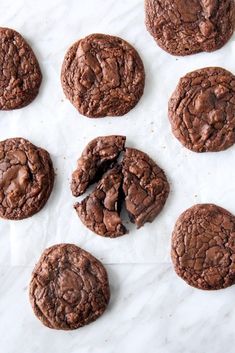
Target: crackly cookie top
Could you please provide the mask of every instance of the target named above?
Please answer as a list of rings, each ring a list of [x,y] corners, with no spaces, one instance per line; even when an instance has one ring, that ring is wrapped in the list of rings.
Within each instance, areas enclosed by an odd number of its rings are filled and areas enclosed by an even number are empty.
[[[226,70],[218,67],[209,67],[194,71],[181,78],[178,85],[169,102],[169,116],[172,128],[174,134],[184,146],[195,152],[220,151],[228,148],[235,143],[235,76]]]
[[[108,136],[101,136],[94,139],[88,144],[82,153],[81,157],[77,160],[77,167],[72,176],[71,189],[74,196],[80,196],[85,192],[89,185],[98,180],[107,169],[111,167],[112,163],[116,161],[120,153],[123,151],[125,143],[126,137],[117,135],[112,135]]]
[[[35,314],[42,322],[46,326],[50,328],[66,330],[76,329],[92,322],[102,315],[108,304],[110,296],[108,277],[104,266],[94,256],[82,249],[72,244],[58,244],[49,248],[44,251],[34,269],[31,280],[29,290],[30,301]]]
[[[31,48],[21,35],[17,32],[8,28],[0,28],[0,69],[1,73],[0,84],[0,110],[10,110],[23,107],[27,105],[37,96],[42,78],[40,68],[37,60]]]
[[[161,48],[174,55],[187,55],[203,51],[210,52],[218,49],[224,45],[233,34],[235,22],[235,11],[234,0],[145,0],[146,25],[148,30]]]
[[[92,34],[74,43],[68,51],[65,57],[62,68],[61,79],[63,89],[66,96],[82,115],[89,117],[117,116],[125,114],[136,105],[143,93],[145,77],[143,64],[136,50],[129,44],[120,38],[102,34]]]
[[[212,204],[200,204],[192,207],[184,212],[177,221],[172,236],[172,259],[176,273],[186,281],[190,285],[202,289],[219,289],[227,287],[235,283],[235,217],[230,213],[222,208]]]
[[[81,202],[76,204],[74,206],[82,222],[91,230],[97,234],[106,237],[114,238],[123,235],[127,232],[121,221],[120,215],[121,197],[120,198],[123,177],[121,171],[121,166],[116,166],[107,172],[106,172],[98,184],[94,191]]]
[[[44,205],[49,197],[52,190],[54,179],[54,172],[52,162],[47,151],[36,146],[22,138],[12,138],[0,142],[0,216],[7,219],[18,220],[31,216],[40,210]]]
[[[113,135],[96,138],[89,143],[78,160],[77,168],[73,174],[71,188],[74,196],[78,196],[82,194],[92,182],[98,181],[96,188],[82,201],[77,203],[74,207],[82,222],[91,230],[97,234],[107,237],[114,238],[126,234],[127,230],[122,223],[120,213],[124,202],[131,222],[135,223],[138,228],[142,227],[146,222],[152,222],[162,209],[165,203],[169,193],[169,185],[164,172],[147,154],[136,149],[125,147],[125,137]],[[119,160],[118,158],[120,153],[122,154]]]
[[[136,224],[138,229],[147,222],[152,222],[154,219],[162,209],[165,203],[169,193],[169,185],[167,179],[163,170],[145,153],[136,149],[130,148],[126,148],[122,164],[123,164],[123,189],[125,197],[125,205],[131,220]]]

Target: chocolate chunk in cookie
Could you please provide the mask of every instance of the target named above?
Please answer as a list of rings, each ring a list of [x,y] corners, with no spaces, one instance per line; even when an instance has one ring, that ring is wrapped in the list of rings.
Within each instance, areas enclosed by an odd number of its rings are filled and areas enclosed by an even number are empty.
[[[235,143],[235,76],[224,69],[216,67],[210,67],[194,71],[181,78],[178,85],[169,102],[169,116],[173,133],[182,144],[189,149],[196,152],[221,151],[227,149]]]
[[[124,115],[136,105],[143,93],[145,80],[145,76],[143,64],[136,50],[129,44],[120,38],[102,34],[92,34],[78,41],[72,45],[65,56],[62,68],[61,79],[63,89],[66,96],[82,115],[89,117],[95,118],[107,116],[117,116]]]
[[[13,220],[20,220],[31,216],[42,209],[49,197],[53,188],[54,178],[54,171],[51,159],[49,153],[43,149],[37,147],[28,141],[22,138],[12,138],[0,142],[0,217]]]
[[[77,165],[77,169],[73,172],[72,177],[71,189],[74,196],[80,196],[85,192],[89,185],[98,180],[109,167],[113,165],[111,164],[116,161],[120,153],[123,151],[125,143],[126,138],[124,136],[112,135],[110,136],[98,137],[92,140],[83,151],[82,156],[78,160]]]
[[[135,149],[130,148],[126,148],[123,161],[123,174],[124,178],[123,183],[123,189],[125,196],[125,204],[131,220],[133,222],[137,225],[138,229],[147,222],[152,222],[164,206],[169,193],[169,185],[162,169],[158,167],[152,159],[145,153]]]
[[[72,244],[59,244],[46,249],[41,256],[33,272],[29,290],[30,301],[35,314],[45,326],[55,329],[68,330],[76,329],[90,323],[103,314],[109,302],[110,296],[108,277],[105,269],[101,262],[84,250]]]
[[[0,70],[1,74],[0,85],[0,110],[10,110],[24,107],[30,103],[37,96],[41,82],[42,77],[39,65],[34,53],[29,45],[19,33],[9,28],[0,28]]]
[[[234,0],[146,0],[145,1],[146,27],[161,48],[173,55],[187,55],[203,51],[208,52],[214,51],[220,48],[229,40],[233,33],[235,24],[235,11]]]
[[[190,285],[200,289],[210,290],[215,289],[221,289],[229,286],[235,283],[235,217],[225,209],[212,204],[200,204],[192,207],[184,212],[178,219],[175,226],[172,237],[172,250],[171,255],[176,273]]]
[[[113,238],[121,236],[127,232],[121,221],[120,217],[121,195],[120,197],[123,176],[122,175],[120,166],[116,166],[107,172],[102,178],[93,192],[80,203],[78,203],[74,206],[82,222],[92,231],[101,236]]]

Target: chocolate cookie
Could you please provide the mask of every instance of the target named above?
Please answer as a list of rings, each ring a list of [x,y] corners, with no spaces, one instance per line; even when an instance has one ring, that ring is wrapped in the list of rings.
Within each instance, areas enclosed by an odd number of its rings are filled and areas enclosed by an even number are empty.
[[[234,0],[145,0],[146,27],[161,48],[173,55],[187,55],[203,51],[208,52],[214,51],[220,48],[229,40],[233,33],[235,22],[235,11]]]
[[[0,69],[1,73],[0,86],[0,110],[10,110],[24,107],[30,103],[37,96],[42,78],[40,68],[37,60],[31,48],[21,35],[17,32],[8,28],[0,28]]]
[[[126,230],[121,221],[120,216],[120,205],[121,207],[120,192],[123,178],[120,166],[116,166],[107,172],[102,178],[93,192],[80,203],[77,203],[74,207],[76,210],[78,215],[83,223],[91,230],[97,234],[106,237],[114,238],[125,234]]]
[[[110,294],[108,278],[106,271],[100,261],[84,250],[72,244],[59,244],[46,249],[43,253],[33,271],[29,289],[30,301],[35,314],[45,326],[56,329],[71,330],[79,328],[95,320],[102,315],[106,308],[110,298]]]
[[[152,159],[146,154],[136,149],[126,148],[123,161],[123,189],[125,196],[125,204],[131,220],[139,228],[143,226],[147,222],[152,222],[164,206],[169,193],[169,185],[162,169],[158,167]]]
[[[235,141],[235,76],[229,72],[221,68],[215,67],[211,67],[194,71],[181,78],[178,85],[169,102],[169,116],[173,133],[182,144],[189,149],[196,152],[221,151],[226,149],[233,145]]]
[[[143,64],[136,50],[129,44],[120,38],[102,34],[92,34],[74,43],[66,53],[62,68],[61,79],[63,89],[66,96],[82,115],[89,117],[95,118],[107,116],[117,116],[124,115],[136,105],[143,93],[145,80],[145,76]]]
[[[124,136],[113,135],[109,136],[105,136],[96,138],[91,141],[84,150],[81,156],[77,162],[77,169],[73,172],[72,177],[71,189],[74,196],[80,196],[85,192],[89,185],[98,180],[99,180],[102,175],[117,159],[124,148],[126,138]]]
[[[91,230],[97,234],[107,237],[113,238],[126,234],[127,230],[123,225],[120,216],[121,208],[124,202],[129,215],[130,220],[139,228],[147,222],[152,222],[164,206],[169,193],[169,185],[166,177],[164,173],[148,155],[138,150],[130,148],[125,148],[125,136],[113,136],[97,137],[89,143],[79,160],[77,169],[73,174],[71,188],[74,196],[78,196],[82,194],[93,181],[100,181],[93,192],[82,201],[77,203],[74,207],[82,222]],[[123,153],[119,166],[117,160],[121,151]],[[102,176],[105,171],[107,172]]]
[[[13,220],[20,220],[31,216],[41,210],[50,196],[53,187],[54,179],[54,172],[52,162],[49,153],[43,149],[37,147],[28,141],[22,138],[12,138],[0,142],[0,217]]]
[[[190,285],[205,290],[225,288],[235,283],[235,217],[226,210],[213,204],[200,204],[192,207],[184,212],[177,221],[172,236],[172,250],[171,255],[176,273]]]

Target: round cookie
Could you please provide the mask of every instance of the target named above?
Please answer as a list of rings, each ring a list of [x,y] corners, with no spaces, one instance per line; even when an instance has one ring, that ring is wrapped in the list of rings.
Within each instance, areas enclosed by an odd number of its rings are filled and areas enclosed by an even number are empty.
[[[17,32],[8,28],[0,28],[0,69],[1,73],[0,86],[0,110],[10,110],[24,107],[30,103],[37,96],[41,82],[42,76],[38,62],[31,48],[21,35]]]
[[[53,187],[54,179],[54,171],[51,159],[48,152],[34,145],[28,141],[22,138],[11,138],[0,142],[0,217],[13,220],[20,220],[31,216],[41,210],[50,196]]]
[[[84,250],[72,244],[59,244],[46,249],[43,253],[34,269],[31,280],[29,290],[30,301],[35,314],[46,327],[64,330],[71,330],[76,329],[90,323],[103,314],[109,302],[110,296],[108,277],[105,269],[101,262]]]
[[[229,286],[235,283],[235,217],[225,209],[212,204],[200,204],[192,207],[185,211],[178,219],[174,228],[172,239],[172,249],[171,253],[172,259],[176,273],[190,285],[200,289],[209,290],[221,289]]]
[[[145,5],[146,27],[161,48],[173,55],[187,55],[197,53],[202,51],[209,52],[214,51],[220,48],[229,40],[233,33],[235,24],[235,11],[234,0],[145,0]]]
[[[163,170],[145,153],[136,149],[130,148],[126,148],[122,164],[123,164],[123,190],[125,197],[125,205],[131,221],[136,224],[137,228],[142,227],[147,222],[152,222],[162,209],[167,199],[169,192],[169,185],[167,179]]]
[[[71,189],[74,196],[80,196],[87,190],[88,186],[97,181],[99,182],[92,192],[80,202],[76,203],[74,207],[79,217],[86,227],[95,233],[105,237],[115,238],[123,235],[128,232],[122,223],[121,214],[120,216],[123,200],[131,222],[135,223],[138,228],[142,227],[146,222],[152,222],[160,212],[164,206],[169,193],[169,184],[163,170],[145,153],[133,148],[125,148],[126,137],[115,135],[108,136],[98,137],[90,142],[84,150],[77,163],[77,169],[73,172],[72,177]],[[117,158],[122,154],[120,160]]]
[[[178,85],[169,102],[168,112],[173,134],[184,146],[193,151],[198,152],[213,152],[225,150],[234,144],[235,140],[235,76],[223,68],[215,67],[209,67],[194,71],[181,78]]]
[[[136,50],[129,44],[120,38],[102,34],[92,34],[78,41],[72,45],[66,54],[62,65],[61,80],[63,89],[66,96],[77,109],[82,114],[88,117],[95,118],[109,116],[117,116],[124,115],[136,105],[143,93],[145,80],[145,76],[143,64]]]

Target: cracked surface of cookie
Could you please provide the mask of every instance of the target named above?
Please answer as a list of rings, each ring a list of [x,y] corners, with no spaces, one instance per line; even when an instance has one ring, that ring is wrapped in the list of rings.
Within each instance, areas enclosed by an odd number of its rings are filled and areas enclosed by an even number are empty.
[[[235,217],[225,209],[212,204],[200,204],[192,207],[181,214],[176,223],[172,237],[172,249],[171,253],[172,259],[176,273],[190,285],[198,288],[207,290],[214,289],[221,289],[229,286],[235,283]]]
[[[229,40],[233,33],[235,24],[235,9],[234,0],[145,0],[145,20],[147,29],[154,38],[160,47],[171,54],[176,55],[187,55],[203,51],[210,52],[219,49]]]
[[[71,330],[79,328],[94,321],[103,314],[108,304],[110,298],[110,294],[108,278],[105,268],[94,256],[82,249],[72,244],[57,244],[45,250],[41,256],[33,271],[29,289],[30,301],[35,314],[46,327],[64,330]]]
[[[115,166],[104,175],[98,184],[95,190],[80,203],[77,203],[74,207],[82,222],[92,231],[101,236],[113,238],[121,236],[127,233],[127,232],[120,219],[120,195],[123,177],[121,171],[121,166]]]
[[[92,34],[78,41],[72,45],[66,54],[62,67],[61,76],[61,81],[64,92],[66,96],[82,115],[95,118],[107,116],[117,116],[124,115],[136,105],[143,93],[144,88],[145,76],[143,64],[136,50],[129,44],[120,38],[102,34]]]
[[[72,176],[71,189],[74,196],[80,196],[85,192],[89,185],[98,180],[102,175],[117,159],[119,155],[124,149],[126,138],[127,137],[115,135],[106,136],[98,137],[92,140],[87,146],[84,150],[81,156],[77,162],[77,169],[73,172]]]
[[[37,96],[42,78],[40,68],[37,60],[31,48],[21,35],[17,32],[8,28],[0,28],[0,69],[1,73],[0,86],[0,110],[10,110],[24,107],[30,103]]]
[[[28,141],[22,138],[12,138],[0,142],[0,217],[13,220],[18,220],[29,217],[42,209],[49,197],[53,188],[54,178],[54,171],[51,159],[48,152],[34,145]]]
[[[193,151],[198,152],[213,152],[225,150],[235,143],[235,76],[226,70],[218,67],[209,67],[194,71],[181,78],[178,85],[169,102],[169,118],[171,123],[172,131],[175,136],[184,146]]]
[[[125,196],[125,204],[131,220],[139,228],[147,222],[152,222],[154,219],[162,209],[165,203],[169,193],[169,185],[162,169],[158,167],[156,163],[145,153],[133,148],[126,148],[123,161],[123,189]]]

